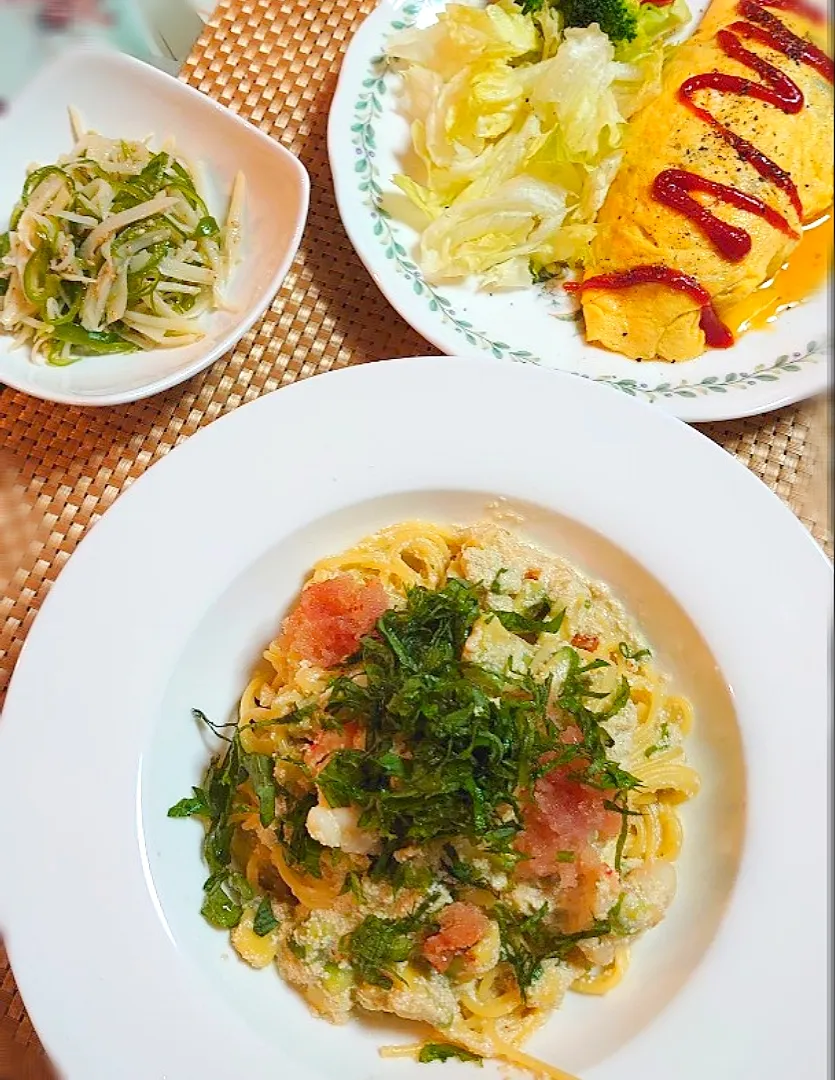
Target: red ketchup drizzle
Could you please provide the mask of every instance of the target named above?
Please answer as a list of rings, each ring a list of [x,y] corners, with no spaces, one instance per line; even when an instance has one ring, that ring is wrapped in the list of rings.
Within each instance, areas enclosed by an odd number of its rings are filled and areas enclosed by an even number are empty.
[[[688,193],[694,191],[703,192],[731,205],[761,217],[774,227],[792,237],[799,237],[785,217],[754,196],[747,195],[735,188],[711,181],[688,171],[668,168],[655,178],[652,190],[653,196],[663,204],[680,212],[692,220],[724,258],[737,263],[751,251],[752,242],[749,233],[720,219]]]
[[[816,46],[794,34],[757,0],[742,0],[737,8],[747,21],[737,21],[716,33],[717,42],[726,55],[754,71],[764,82],[760,83],[737,76],[715,72],[700,74],[685,80],[679,90],[679,98],[688,108],[712,127],[763,177],[770,180],[787,194],[798,216],[802,216],[802,206],[797,188],[790,175],[753,145],[717,121],[709,111],[694,102],[693,96],[699,89],[711,89],[724,93],[734,93],[766,102],[789,114],[799,113],[805,104],[802,92],[790,78],[770,63],[743,46],[740,37],[763,44],[796,61],[806,63],[832,82],[833,77],[833,61]],[[795,10],[800,0],[769,0],[770,4]]]
[[[806,0],[739,0],[738,9],[743,18],[718,31],[715,37],[723,53],[758,74],[762,83],[727,73],[707,72],[687,78],[677,93],[682,103],[714,129],[758,174],[785,192],[799,217],[804,215],[797,187],[789,174],[755,146],[722,124],[705,108],[695,103],[692,95],[704,88],[763,101],[790,115],[802,111],[805,98],[796,83],[768,61],[744,47],[740,38],[770,47],[794,61],[805,63],[832,83],[835,70],[832,59],[812,43],[796,35],[766,8],[792,12],[818,24],[825,22],[823,14]],[[725,223],[690,195],[692,191],[702,192],[761,218],[793,238],[798,235],[783,215],[755,197],[681,169],[668,169],[656,176],[651,192],[658,201],[690,218],[726,259],[737,262],[751,251],[751,237],[747,230]],[[599,275],[583,281],[565,284],[566,291],[579,292],[588,289],[619,289],[646,283],[662,284],[691,296],[701,307],[700,325],[708,347],[726,348],[733,344],[733,335],[716,313],[709,293],[693,278],[668,266],[644,265],[621,272]],[[640,0],[661,5],[673,0]]]
[[[688,295],[701,306],[700,325],[707,345],[714,348],[727,348],[734,344],[733,334],[720,319],[714,308],[710,295],[695,279],[677,270],[661,265],[644,265],[620,272],[598,275],[580,282],[565,283],[564,288],[571,293],[583,292],[590,289],[615,290],[643,284],[660,284]]]
[[[759,0],[762,7],[785,11],[799,15],[816,24],[821,25],[825,24],[825,14],[819,7],[804,0]]]
[[[759,30],[759,35],[750,35],[782,52],[790,59],[807,64],[819,72],[827,81],[832,82],[835,66],[832,59],[817,46],[811,42],[794,34],[777,18],[768,11],[767,7],[782,6],[774,3],[764,3],[760,0],[741,0],[738,9],[743,18],[756,25]],[[745,24],[736,22],[730,28],[737,30]]]
[[[679,98],[693,112],[717,131],[736,151],[741,158],[752,166],[760,175],[769,180],[786,193],[798,215],[802,216],[802,206],[796,186],[789,174],[752,144],[715,119],[709,111],[693,101],[693,94],[702,89],[711,89],[724,93],[732,93],[758,99],[775,106],[785,113],[797,113],[803,108],[804,100],[801,92],[794,82],[770,64],[743,47],[738,37],[729,30],[720,30],[716,37],[725,54],[758,72],[771,86],[766,86],[738,76],[716,72],[700,74],[687,79],[679,89]]]

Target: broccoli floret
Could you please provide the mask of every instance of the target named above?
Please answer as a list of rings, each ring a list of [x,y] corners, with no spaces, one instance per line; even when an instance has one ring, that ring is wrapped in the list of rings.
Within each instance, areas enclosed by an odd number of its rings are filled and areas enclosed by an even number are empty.
[[[637,36],[637,13],[635,7],[627,0],[560,0],[558,6],[565,19],[565,25],[569,27],[586,27],[596,22],[613,43],[630,42]]]
[[[628,0],[516,0],[524,13],[534,13],[549,5],[557,8],[563,14],[566,27],[586,27],[596,22],[613,43],[630,42],[637,36],[637,11],[635,5]]]

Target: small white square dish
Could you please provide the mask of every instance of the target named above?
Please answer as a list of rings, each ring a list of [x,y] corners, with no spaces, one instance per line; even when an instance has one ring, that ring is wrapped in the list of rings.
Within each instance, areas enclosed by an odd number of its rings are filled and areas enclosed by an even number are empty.
[[[203,339],[182,347],[87,357],[64,368],[33,361],[28,347],[15,348],[11,335],[0,335],[0,383],[44,399],[75,405],[104,406],[132,401],[166,390],[201,371],[231,348],[267,309],[285,277],[298,248],[306,221],[309,199],[309,178],[302,164],[282,146],[217,103],[171,77],[129,57],[103,49],[79,48],[67,53],[37,76],[18,98],[0,124],[0,233],[5,231],[31,165],[49,165],[73,149],[69,107],[75,108],[86,127],[112,139],[149,140],[155,151],[172,139],[178,152],[198,167],[209,212],[219,221],[224,221],[235,177],[241,171],[246,182],[242,235],[238,259],[225,290],[226,308],[200,316]]]

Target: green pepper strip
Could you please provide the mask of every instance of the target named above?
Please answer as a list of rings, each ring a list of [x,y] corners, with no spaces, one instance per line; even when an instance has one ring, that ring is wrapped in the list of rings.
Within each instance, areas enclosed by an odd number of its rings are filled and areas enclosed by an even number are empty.
[[[59,175],[63,178],[65,182],[70,183],[70,179],[67,175],[64,169],[57,166],[45,166],[32,172],[25,181],[22,193],[21,200],[24,206],[27,205],[33,193],[48,176],[53,175]]]
[[[90,177],[85,183],[91,182],[92,178],[101,179],[111,184],[114,175],[108,173],[104,170],[95,162],[91,159],[87,158],[83,158],[68,164],[65,168],[69,171],[82,171],[88,173]]]
[[[160,215],[156,215],[125,227],[115,235],[112,245],[112,251],[117,255],[123,246],[128,242],[160,227],[171,229],[176,228]]]
[[[0,261],[10,252],[10,237],[8,232],[0,234]],[[10,283],[9,277],[0,277],[0,298],[7,293]],[[2,273],[3,269],[0,269],[0,273]]]
[[[126,182],[113,186],[118,190],[113,202],[113,211],[119,211],[129,209],[149,200],[149,196],[144,188],[135,182]]]
[[[39,224],[35,230],[37,238],[43,243],[53,248],[58,238],[59,228],[50,218],[45,224]]]
[[[185,315],[193,308],[199,294],[181,294],[180,298],[173,298],[169,300],[169,304],[178,314]]]
[[[156,270],[151,270],[134,276],[132,274],[128,279],[128,302],[131,303],[144,298],[154,292],[161,279],[160,273]]]
[[[10,223],[10,230],[15,230],[25,209],[29,202],[32,195],[37,188],[49,175],[60,175],[70,185],[71,181],[64,169],[57,166],[45,166],[33,171],[26,179],[21,196],[12,213]]]
[[[188,236],[184,229],[175,222],[172,222],[169,218],[165,218],[165,223],[180,240],[184,240],[188,239]]]
[[[210,216],[207,207],[194,188],[193,183],[186,184],[177,180],[169,180],[167,186],[179,190],[192,208],[197,211],[201,218],[206,218]]]
[[[181,164],[175,160],[172,160],[171,165],[172,171],[176,174],[179,179],[194,189],[194,183],[193,179],[186,169]]]
[[[149,197],[154,197],[165,185],[165,173],[170,161],[170,156],[164,152],[153,156],[149,163],[140,172],[137,182],[148,192]]]
[[[136,351],[138,347],[114,332],[108,331],[88,331],[76,324],[68,324],[55,327],[54,336],[57,340],[77,347],[81,352],[98,355]]]
[[[63,299],[67,305],[67,309],[63,315],[46,320],[54,327],[60,326],[72,322],[79,312],[84,294],[83,286],[77,282],[68,282],[62,284],[61,290]]]
[[[29,259],[26,264],[23,275],[23,290],[28,300],[36,306],[41,314],[45,315],[46,303],[48,299],[56,297],[60,286],[60,279],[55,275],[48,272],[50,257],[50,252],[45,246],[37,250]]]
[[[150,247],[150,258],[144,267],[140,270],[128,275],[128,300],[132,301],[146,296],[156,288],[161,276],[157,271],[159,264],[168,252],[167,245],[160,243]]]
[[[219,227],[217,221],[211,216],[205,216],[199,221],[193,233],[193,239],[214,236],[219,233]]]
[[[51,366],[63,367],[71,365],[79,361],[80,357],[72,355],[66,358],[60,356],[62,349],[62,344],[59,342],[53,344],[45,349],[47,363]]]

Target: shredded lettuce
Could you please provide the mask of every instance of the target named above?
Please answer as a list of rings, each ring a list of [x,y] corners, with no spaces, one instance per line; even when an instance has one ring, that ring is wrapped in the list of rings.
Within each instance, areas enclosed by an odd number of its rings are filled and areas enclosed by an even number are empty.
[[[586,28],[565,30],[563,41],[553,59],[537,65],[538,74],[531,88],[531,104],[547,130],[559,129],[570,160],[591,162],[619,142],[624,119],[619,109],[613,86],[619,70],[614,61],[614,46],[597,25]]]
[[[483,8],[451,3],[441,12],[437,23],[426,28],[404,30],[390,38],[387,51],[389,55],[418,64],[438,73],[446,82],[470,64],[488,63],[493,60],[506,61],[517,60],[529,54],[533,56],[541,51],[541,40],[536,22],[531,16],[523,15],[511,0],[503,0]]]
[[[497,0],[480,7],[449,3],[434,25],[400,32],[388,41],[387,56],[399,62],[417,167],[393,180],[426,219],[417,257],[428,280],[442,281],[474,276],[483,287],[518,287],[530,284],[532,271],[582,264],[595,234],[595,219],[620,164],[628,119],[659,92],[668,38],[690,19],[685,0],[662,7],[643,3],[638,8],[635,40],[615,46],[597,24],[567,30],[556,7],[545,4],[527,15],[511,0]]]
[[[537,253],[552,251],[567,211],[566,193],[560,186],[520,174],[503,183],[490,194],[480,198],[457,201],[427,226],[422,237],[422,267],[430,279],[440,280],[448,276],[451,267],[458,274],[482,276],[487,284],[522,285],[530,282],[529,261]]]

